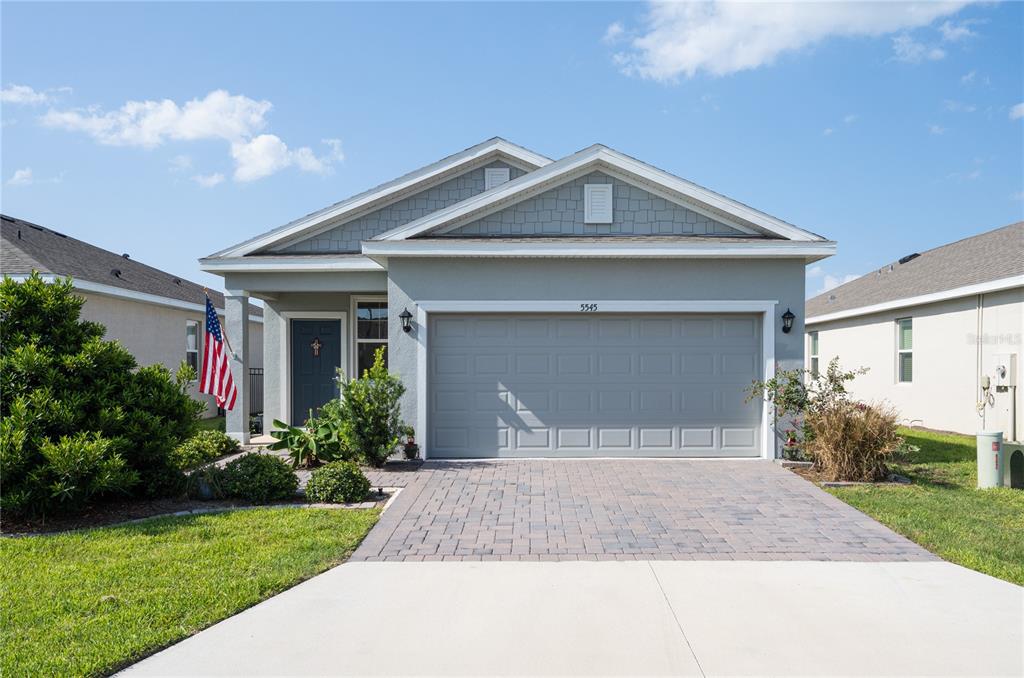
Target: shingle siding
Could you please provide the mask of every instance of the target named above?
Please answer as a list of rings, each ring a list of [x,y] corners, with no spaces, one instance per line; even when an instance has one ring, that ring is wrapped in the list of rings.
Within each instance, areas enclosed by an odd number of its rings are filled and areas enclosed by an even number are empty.
[[[360,252],[360,242],[483,192],[484,188],[484,167],[479,167],[431,188],[389,205],[379,210],[279,250],[285,253]],[[510,179],[515,179],[524,174],[522,170],[500,162],[492,162],[485,167],[510,168]]]
[[[452,231],[447,236],[585,235],[742,235],[739,231],[632,185],[599,172],[594,172]],[[613,187],[613,222],[609,224],[586,224],[584,220],[584,185],[589,183],[611,183]]]

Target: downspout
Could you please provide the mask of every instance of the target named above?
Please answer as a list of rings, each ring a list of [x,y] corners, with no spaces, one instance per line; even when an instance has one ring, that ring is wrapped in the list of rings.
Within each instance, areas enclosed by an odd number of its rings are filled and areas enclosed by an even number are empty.
[[[986,409],[987,405],[986,400],[986,394],[981,391],[980,381],[982,373],[983,317],[984,295],[978,293],[976,307],[976,395],[979,399],[977,408],[979,416],[982,418],[982,423],[981,430],[985,430]]]

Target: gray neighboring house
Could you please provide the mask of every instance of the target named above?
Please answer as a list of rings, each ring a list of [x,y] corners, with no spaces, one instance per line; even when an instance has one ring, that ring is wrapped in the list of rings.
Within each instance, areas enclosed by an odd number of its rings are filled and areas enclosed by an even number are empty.
[[[198,368],[203,351],[205,312],[203,286],[133,260],[126,255],[111,252],[45,227],[5,215],[0,218],[0,274],[21,281],[36,270],[47,280],[70,276],[77,293],[86,299],[81,318],[101,323],[106,327],[106,339],[118,341],[132,353],[140,365],[162,364],[174,372],[184,359]],[[262,368],[262,308],[250,306],[247,324],[249,367]],[[193,396],[207,403],[207,414],[213,416],[217,411],[212,397],[198,393],[193,387]],[[211,289],[209,295],[219,313],[223,314],[224,296]],[[234,349],[240,349],[234,342],[234,335],[229,333]]]
[[[1024,222],[1019,222],[920,253],[909,254],[894,263],[806,301],[807,364],[810,369],[821,369],[836,356],[844,367],[868,367],[870,371],[852,381],[852,393],[861,400],[889,402],[899,410],[905,423],[970,434],[983,429],[1003,431],[1007,439],[1021,438],[1021,426],[1017,422],[1024,406],[1020,387],[1024,372],[1021,360],[1024,325]]]
[[[427,458],[582,456],[774,457],[777,445],[765,404],[745,401],[745,387],[776,369],[803,365],[803,322],[799,315],[788,334],[781,319],[787,309],[803,308],[806,264],[833,255],[836,243],[599,144],[555,161],[497,137],[200,260],[202,268],[225,277],[228,329],[238,336],[252,297],[265,300],[265,416],[298,423],[336,393],[335,372],[362,373],[378,347],[387,347],[389,366],[408,386],[401,409]],[[247,439],[242,419],[228,416],[228,433]],[[244,380],[251,353],[232,366]]]

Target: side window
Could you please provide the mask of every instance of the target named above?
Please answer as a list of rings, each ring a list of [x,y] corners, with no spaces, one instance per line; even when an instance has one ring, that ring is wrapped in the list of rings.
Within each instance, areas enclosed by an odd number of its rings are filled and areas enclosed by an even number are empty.
[[[187,321],[186,330],[186,336],[185,359],[188,365],[198,373],[199,367],[199,331],[200,323],[197,321]]]
[[[385,347],[385,362],[387,358],[388,330],[388,305],[386,301],[361,301],[357,303],[356,320],[356,377],[361,377],[365,371],[372,366],[376,350],[382,346]]]
[[[819,373],[819,340],[818,331],[809,332],[809,347],[810,369],[812,376],[817,377]]]
[[[901,383],[911,383],[913,379],[913,333],[912,318],[896,319],[897,331],[897,380]]]

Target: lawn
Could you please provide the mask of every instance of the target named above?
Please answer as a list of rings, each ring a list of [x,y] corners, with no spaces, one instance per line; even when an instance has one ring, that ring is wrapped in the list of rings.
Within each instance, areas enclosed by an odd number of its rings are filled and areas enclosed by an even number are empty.
[[[0,539],[0,613],[4,630],[0,645],[0,674],[7,676],[68,675],[105,675],[290,587],[347,559],[377,519],[377,510],[295,509],[250,510],[195,516],[158,518],[126,526],[94,529],[48,536]]]
[[[197,425],[198,430],[217,430],[223,432],[226,430],[226,418],[223,416],[219,416],[215,417],[198,420]]]
[[[902,428],[901,433],[909,443],[921,449],[904,462],[896,465],[895,471],[911,478],[913,484],[902,486],[866,486],[828,489],[831,493],[945,559],[1014,583],[1024,585],[1024,491],[1006,488],[977,490],[975,438],[965,436]]]

